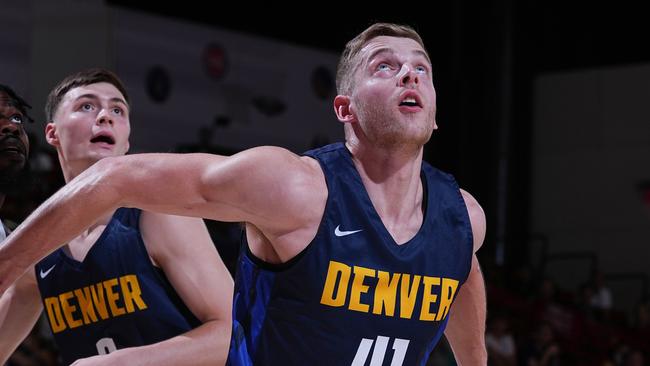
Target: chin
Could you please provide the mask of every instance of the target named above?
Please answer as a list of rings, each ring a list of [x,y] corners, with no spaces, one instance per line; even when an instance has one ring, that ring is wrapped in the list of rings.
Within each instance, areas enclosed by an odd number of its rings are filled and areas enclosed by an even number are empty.
[[[115,156],[114,152],[110,151],[97,151],[99,152],[95,152],[89,153],[86,157],[86,159],[95,162],[105,158]]]
[[[399,138],[402,144],[415,145],[423,145],[428,142],[432,134],[432,130],[430,129],[414,128],[416,129],[407,129],[399,132]]]

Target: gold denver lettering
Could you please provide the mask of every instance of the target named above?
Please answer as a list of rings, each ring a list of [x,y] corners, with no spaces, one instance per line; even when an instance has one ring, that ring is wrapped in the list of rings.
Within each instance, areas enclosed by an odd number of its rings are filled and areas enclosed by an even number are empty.
[[[137,276],[132,274],[110,279],[88,286],[59,294],[60,295],[45,298],[44,303],[53,333],[56,333],[88,324],[134,312],[138,310],[144,310],[148,307],[141,297],[142,293]],[[118,303],[121,299],[124,306],[120,307]]]
[[[345,307],[350,310],[392,317],[396,316],[407,319],[415,317],[422,321],[441,321],[447,316],[457,290],[459,283],[456,279],[401,273],[394,273],[358,266],[351,266],[335,261],[330,261],[321,297],[320,303],[332,307]],[[419,299],[421,306],[418,313],[414,311]],[[364,299],[370,299],[369,296],[373,297],[370,303],[364,303]],[[394,310],[399,302],[399,314]],[[347,296],[349,291],[349,302]]]

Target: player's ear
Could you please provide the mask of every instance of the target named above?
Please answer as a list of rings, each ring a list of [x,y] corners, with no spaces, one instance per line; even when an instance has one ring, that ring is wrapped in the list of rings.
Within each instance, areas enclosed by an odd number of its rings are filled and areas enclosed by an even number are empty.
[[[334,109],[337,117],[340,122],[345,123],[353,123],[357,121],[355,114],[354,114],[350,97],[345,95],[337,95],[334,99]]]
[[[56,147],[60,145],[56,125],[54,122],[48,122],[45,127],[45,137],[47,142],[51,145]]]

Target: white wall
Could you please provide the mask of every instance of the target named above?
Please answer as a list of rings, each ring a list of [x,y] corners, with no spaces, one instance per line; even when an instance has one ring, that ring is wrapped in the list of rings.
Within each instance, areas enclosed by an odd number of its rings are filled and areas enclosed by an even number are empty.
[[[126,83],[134,103],[132,118],[132,145],[141,150],[165,150],[173,147],[177,142],[189,143],[196,141],[199,126],[209,126],[217,115],[229,116],[231,123],[227,128],[217,128],[213,143],[238,150],[259,145],[281,145],[299,152],[310,147],[311,140],[318,135],[333,141],[342,138],[342,125],[336,120],[332,106],[333,94],[322,100],[313,91],[310,83],[312,70],[320,66],[328,68],[333,79],[339,55],[228,31],[148,15],[123,9],[117,8],[112,11],[111,23],[117,71]],[[152,66],[162,66],[168,73],[171,83],[169,98],[163,103],[157,103],[150,98],[145,89],[145,78]],[[206,71],[202,56],[205,46],[218,43],[227,54],[228,64],[225,75],[219,79],[211,78]],[[253,99],[259,97],[275,99],[286,106],[284,113],[276,116],[263,115],[253,104]]]
[[[532,231],[548,235],[551,253],[571,251],[594,251],[598,256],[602,272],[642,272],[650,275],[650,220],[637,189],[638,182],[650,180],[650,65],[631,65],[544,75],[536,81],[535,88],[532,183]],[[572,288],[585,280],[588,273],[584,273],[584,262],[571,261],[564,263],[556,263],[549,267],[550,273],[565,288]],[[615,298],[622,309],[633,305],[641,286],[619,283],[613,281],[608,284],[615,290]]]
[[[0,37],[0,83],[10,86],[26,99],[31,100],[31,78],[29,77],[31,64],[30,60],[31,54],[32,24],[32,5],[28,2],[24,2],[0,0],[0,22],[1,26]]]
[[[27,128],[43,141],[44,114],[43,109],[46,98],[51,88],[70,73],[93,66],[113,68],[109,58],[108,41],[108,9],[102,0],[77,1],[73,0],[59,0],[55,2],[47,0],[30,0],[26,1],[0,0],[0,82],[11,86],[33,106],[32,115],[37,123]]]
[[[107,67],[117,72],[126,85],[133,103],[131,152],[154,151],[171,151],[179,144],[191,144],[197,142],[199,128],[212,125],[215,116],[225,116],[231,119],[230,126],[217,128],[212,143],[234,150],[260,145],[280,145],[296,151],[308,149],[316,136],[321,140],[336,141],[343,137],[343,129],[333,113],[332,94],[323,99],[315,94],[311,84],[311,76],[315,68],[322,67],[329,71],[333,81],[338,54],[302,47],[257,36],[252,36],[106,5],[102,0],[30,0],[26,1],[0,0],[0,24],[0,83],[11,85],[34,106],[33,114],[38,123],[28,128],[42,139],[44,123],[43,107],[49,90],[64,77],[73,72],[93,66]],[[145,90],[147,72],[154,66],[162,66],[168,73],[172,87],[168,99],[163,103],[155,103]],[[219,44],[227,55],[229,68],[221,79],[213,79],[206,73],[202,55],[206,46],[212,43]],[[260,98],[281,103],[286,107],[282,114],[267,117],[252,102]]]

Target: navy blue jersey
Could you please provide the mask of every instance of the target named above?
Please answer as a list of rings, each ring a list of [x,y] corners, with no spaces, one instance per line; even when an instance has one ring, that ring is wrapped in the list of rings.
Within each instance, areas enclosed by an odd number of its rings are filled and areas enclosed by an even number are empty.
[[[161,270],[153,265],[146,249],[139,230],[140,210],[121,208],[114,215],[99,238],[91,248],[82,262],[72,259],[60,248],[35,265],[36,276],[46,314],[56,342],[64,361],[68,364],[78,359],[100,354],[105,354],[118,349],[155,343],[183,333],[201,324],[184,304]]]
[[[338,143],[305,153],[319,161],[324,173],[329,193],[323,217],[314,240],[297,256],[285,264],[272,266],[257,259],[246,247],[239,259],[235,290],[233,334],[229,357],[229,365],[332,365],[373,366],[424,365],[430,353],[443,334],[452,302],[469,273],[473,251],[473,240],[469,216],[458,186],[453,178],[423,162],[421,174],[425,194],[423,200],[423,223],[416,235],[408,242],[398,245],[384,226],[370,199],[348,151],[343,144]]]

